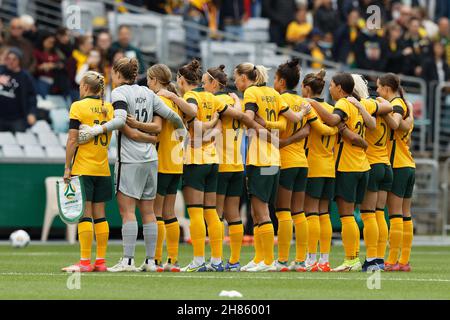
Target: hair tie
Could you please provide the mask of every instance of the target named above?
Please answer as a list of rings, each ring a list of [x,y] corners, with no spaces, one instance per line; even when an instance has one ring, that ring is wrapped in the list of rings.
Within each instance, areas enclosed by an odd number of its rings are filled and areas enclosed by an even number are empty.
[[[257,69],[256,65],[254,65],[253,70],[255,71]]]

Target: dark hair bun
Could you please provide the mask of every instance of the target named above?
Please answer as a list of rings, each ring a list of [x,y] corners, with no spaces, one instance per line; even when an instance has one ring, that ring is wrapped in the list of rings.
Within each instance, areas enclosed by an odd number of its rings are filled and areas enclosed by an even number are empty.
[[[292,60],[288,62],[288,66],[291,68],[295,68],[295,67],[299,66],[300,60],[297,58],[293,58]]]
[[[225,69],[225,65],[221,64],[218,68],[222,71],[226,70]]]
[[[326,74],[326,70],[325,69],[321,69],[315,76],[317,76],[315,77],[322,80],[324,79]]]
[[[190,68],[194,71],[195,71],[199,70],[201,66],[199,61],[195,59],[191,61],[188,66]]]

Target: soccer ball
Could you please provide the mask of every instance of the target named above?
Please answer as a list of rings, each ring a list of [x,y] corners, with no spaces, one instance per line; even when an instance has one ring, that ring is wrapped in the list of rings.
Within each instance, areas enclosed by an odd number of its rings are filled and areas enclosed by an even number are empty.
[[[30,237],[28,233],[26,231],[22,230],[16,230],[18,231],[14,231],[10,236],[10,240],[12,247],[17,248],[23,248],[27,246],[30,242]]]

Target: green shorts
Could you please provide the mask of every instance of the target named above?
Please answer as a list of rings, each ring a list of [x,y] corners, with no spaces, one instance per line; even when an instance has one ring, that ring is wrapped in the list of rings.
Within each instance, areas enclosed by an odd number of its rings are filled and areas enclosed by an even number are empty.
[[[219,172],[218,177],[217,194],[224,195],[228,197],[241,197],[243,192],[244,182],[244,175],[243,170],[239,172]]]
[[[308,167],[295,167],[293,168],[281,169],[280,172],[279,184],[284,188],[291,191],[296,192],[304,192],[306,188],[307,181]]]
[[[180,182],[181,174],[174,174],[158,173],[157,182],[157,193],[161,196],[172,195],[177,193],[179,182]]]
[[[112,199],[113,189],[112,181],[111,176],[91,176],[85,175],[80,177],[83,182],[86,200],[87,201],[95,203],[98,203],[110,201]]]
[[[191,164],[189,165],[184,165],[183,172],[182,187],[188,186],[200,191],[207,193],[217,191],[218,173],[218,164],[203,164],[199,165],[195,164]]]
[[[268,166],[264,167],[250,166],[246,166],[247,184],[247,189],[250,196],[255,196],[262,201],[266,203],[270,203],[275,204],[275,200],[277,195],[277,191],[279,182],[280,168],[277,166]]]
[[[385,164],[381,163],[372,164],[369,173],[369,179],[368,183],[367,190],[374,192],[383,191],[390,191],[392,186],[393,176],[392,169],[390,165]]]
[[[336,171],[335,188],[335,198],[339,197],[343,198],[346,202],[358,204],[361,204],[364,198],[367,187],[369,176],[369,171],[363,172],[344,172]]]
[[[415,182],[415,168],[407,167],[402,168],[393,168],[393,178],[392,187],[390,191],[397,196],[401,198],[411,198]]]
[[[312,178],[308,178],[306,188],[306,194],[311,197],[316,199],[331,200],[333,199],[334,195],[335,182],[335,178],[327,177],[316,177]]]

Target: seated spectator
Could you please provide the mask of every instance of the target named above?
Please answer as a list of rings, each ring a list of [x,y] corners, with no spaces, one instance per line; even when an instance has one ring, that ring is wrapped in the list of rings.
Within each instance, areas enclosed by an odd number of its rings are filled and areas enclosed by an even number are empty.
[[[387,27],[385,40],[386,44],[387,52],[387,59],[386,66],[384,71],[399,74],[403,72],[403,67],[404,55],[409,52],[405,50],[405,46],[404,42],[402,38],[402,30],[400,26],[396,22],[392,21]]]
[[[5,65],[0,67],[0,131],[24,132],[28,126],[32,126],[36,121],[36,93],[34,88],[33,79],[29,73],[22,69],[21,64],[23,58],[23,54],[19,48],[10,48],[6,56]]]
[[[433,42],[432,49],[432,56],[425,59],[422,63],[422,72],[421,77],[429,83],[429,84],[433,81],[445,82],[450,80],[450,70],[445,58],[445,47],[441,42],[437,41]]]
[[[319,29],[324,33],[330,32],[334,33],[340,24],[338,12],[333,9],[332,4],[332,0],[315,0],[314,27]]]
[[[64,27],[60,27],[56,32],[56,45],[57,51],[62,61],[67,61],[72,55],[74,49],[73,45],[71,41],[70,33],[68,29]]]
[[[23,30],[22,23],[20,18],[15,18],[10,21],[10,32],[9,36],[6,40],[5,44],[11,47],[15,47],[20,49],[23,54],[22,63],[22,68],[27,71],[32,72],[34,71],[35,63],[33,55],[33,46],[31,42],[23,37]]]
[[[105,85],[108,86],[110,79],[110,62],[112,58],[113,52],[111,47],[112,43],[112,39],[110,34],[106,31],[102,31],[97,35],[96,44],[96,49],[99,51],[101,60],[103,67],[103,71],[99,71],[105,76]]]
[[[105,73],[105,68],[100,51],[98,49],[94,49],[90,51],[90,52],[85,64],[79,69],[78,68],[77,73],[75,79],[76,84],[80,84],[81,81],[84,75],[87,71],[95,71],[101,74]]]
[[[385,40],[379,35],[377,29],[371,29],[365,28],[359,35],[355,42],[354,50],[356,66],[361,69],[380,71],[384,71],[387,61],[387,49]]]
[[[127,25],[123,25],[119,27],[118,34],[118,41],[114,42],[111,47],[112,51],[114,52],[120,49],[124,51],[126,57],[131,58],[136,58],[139,63],[139,74],[144,74],[146,67],[140,49],[137,48],[131,45],[132,35],[133,37],[130,27],[126,26]]]
[[[308,35],[312,31],[312,26],[307,20],[307,11],[306,7],[302,6],[298,8],[296,13],[296,17],[295,21],[291,22],[288,26],[286,34],[286,41],[291,44],[296,45],[305,41]]]
[[[229,0],[222,2],[219,13],[219,29],[231,34],[235,35],[237,37],[242,38],[243,32],[242,26],[244,18],[244,0]]]
[[[332,50],[333,38],[332,33],[323,34],[320,29],[314,27],[308,36],[308,40],[296,46],[295,50],[312,56],[315,60],[311,64],[311,68],[318,69],[324,68],[323,67],[322,61],[326,59],[332,59]]]
[[[55,46],[55,37],[52,33],[46,32],[41,35],[37,48],[33,52],[36,63],[35,75],[36,81],[36,90],[38,94],[45,98],[49,94],[51,89],[55,85],[56,75],[65,67],[56,51]]]
[[[421,60],[427,58],[430,54],[430,42],[428,38],[424,37],[420,30],[421,26],[419,20],[415,18],[411,18],[409,24],[407,32],[404,35],[403,39],[405,43],[405,48],[407,48],[405,58],[403,63],[404,67],[404,73],[407,75],[416,76],[420,76],[422,72],[421,67]]]
[[[262,0],[262,16],[269,18],[270,22],[269,32],[270,34],[270,42],[276,43],[279,46],[283,46],[287,43],[285,41],[287,28],[290,22],[292,22],[295,18],[295,13],[297,8],[295,0],[286,0],[282,1],[274,0]]]
[[[443,17],[438,20],[438,26],[439,30],[438,33],[435,38],[435,41],[440,41],[444,46],[446,54],[446,61],[449,66],[450,64],[450,30],[449,19],[445,17]]]
[[[428,18],[427,10],[425,8],[421,7],[414,7],[412,11],[412,16],[418,19],[421,23],[422,27],[419,31],[423,34],[421,35],[430,38],[434,38],[438,32],[439,30],[437,24]]]
[[[23,15],[19,17],[22,24],[23,30],[23,37],[29,40],[33,45],[33,46],[37,46],[40,38],[38,30],[35,24],[35,21],[33,17],[29,15]]]
[[[355,59],[353,51],[355,42],[358,37],[360,33],[360,14],[358,9],[352,9],[349,13],[347,17],[347,23],[339,27],[335,34],[333,46],[333,56],[335,61],[343,63],[348,65],[352,65],[355,63]]]
[[[76,62],[76,71],[80,70],[82,66],[86,63],[89,53],[93,48],[93,41],[92,37],[88,35],[83,35],[85,36],[79,36],[76,40],[76,49],[73,51],[72,56]]]

